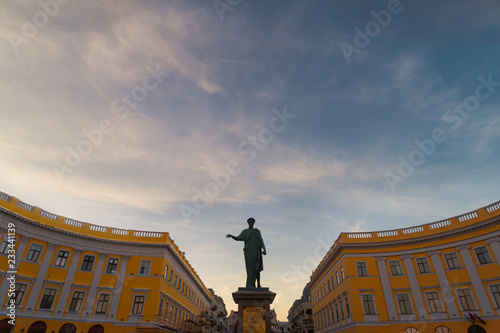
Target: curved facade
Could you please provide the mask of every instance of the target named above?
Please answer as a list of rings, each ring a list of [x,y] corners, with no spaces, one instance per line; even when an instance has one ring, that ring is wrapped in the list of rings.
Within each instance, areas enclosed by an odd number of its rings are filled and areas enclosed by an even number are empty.
[[[310,280],[315,332],[387,332],[409,333],[428,332],[435,333],[482,332],[495,332],[500,322],[500,268],[498,260],[500,256],[500,201],[469,213],[428,224],[407,228],[374,232],[342,233],[313,273]]]
[[[105,227],[73,220],[44,211],[0,192],[0,231],[1,235],[0,256],[0,332],[87,332],[92,333],[113,332],[207,332],[211,295],[183,253],[167,233],[118,229]]]

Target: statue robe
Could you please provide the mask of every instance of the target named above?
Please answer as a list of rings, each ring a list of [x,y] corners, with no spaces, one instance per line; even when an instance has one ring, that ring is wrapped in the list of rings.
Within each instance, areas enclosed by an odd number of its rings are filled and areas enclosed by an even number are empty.
[[[255,228],[249,228],[242,231],[239,236],[235,237],[235,240],[244,241],[244,245],[243,252],[244,250],[245,263],[247,275],[246,288],[255,287],[255,283],[258,273],[263,270],[263,261],[261,248],[262,248],[264,244],[261,234],[259,230]]]

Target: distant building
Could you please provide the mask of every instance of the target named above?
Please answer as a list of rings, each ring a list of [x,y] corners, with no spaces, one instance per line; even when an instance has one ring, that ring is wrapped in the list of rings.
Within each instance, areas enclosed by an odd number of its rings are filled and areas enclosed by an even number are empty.
[[[270,313],[271,331],[273,333],[277,333],[277,315],[275,310],[271,308]]]
[[[290,332],[290,326],[288,322],[278,321],[277,324],[277,332],[280,333],[286,333]]]
[[[500,325],[500,267],[498,261],[500,257],[500,202],[468,213],[437,222],[401,229],[373,232],[342,233],[312,274],[310,283],[315,332],[321,333],[332,332],[355,332],[454,333],[464,332],[473,333],[497,332]]]
[[[227,332],[230,333],[237,333],[237,326],[238,312],[236,311],[231,310],[230,314],[227,319]]]
[[[227,311],[224,302],[222,298],[216,295],[212,289],[208,289],[211,295],[212,302],[211,305],[211,310],[209,318],[210,328],[210,333],[227,333]]]
[[[87,333],[166,332],[209,332],[209,320],[213,314],[212,307],[215,303],[215,315],[218,319],[224,305],[220,298],[215,299],[168,233],[128,230],[99,226],[62,217],[32,206],[0,192],[0,298],[0,332],[19,332],[34,333],[57,332]],[[9,314],[15,313],[15,328],[11,330]],[[15,263],[11,262],[9,255],[15,252]],[[15,284],[9,279],[15,269]],[[10,307],[12,301],[15,306]]]
[[[294,302],[288,313],[289,333],[314,333],[314,326],[312,313],[311,292],[308,284],[303,290],[302,297]]]

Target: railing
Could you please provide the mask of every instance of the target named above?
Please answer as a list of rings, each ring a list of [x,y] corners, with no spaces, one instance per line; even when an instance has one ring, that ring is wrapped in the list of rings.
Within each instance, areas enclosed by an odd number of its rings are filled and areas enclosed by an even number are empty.
[[[123,235],[127,235],[129,234],[129,230],[119,229],[112,229],[112,233],[114,234]]]
[[[370,233],[348,233],[348,238],[371,238],[372,236],[372,234]]]
[[[499,201],[492,204],[464,214],[448,219],[417,226],[399,229],[388,230],[375,232],[361,232],[341,233],[339,237],[332,246],[314,271],[311,277],[313,277],[322,266],[328,257],[341,243],[361,243],[365,242],[369,243],[403,239],[414,237],[416,236],[413,234],[422,233],[419,236],[440,232],[439,228],[446,228],[450,230],[463,227],[463,222],[472,223],[476,223],[479,221],[469,221],[478,218],[482,220],[486,220],[494,217],[498,217],[500,213],[489,215],[493,212],[500,210],[500,201]]]
[[[459,222],[467,221],[468,220],[478,217],[478,215],[476,211],[472,212],[462,215],[458,217]]]
[[[496,210],[500,209],[500,202],[497,203],[492,205],[491,205],[487,207],[486,208],[487,212],[490,213]]]
[[[385,237],[394,236],[398,235],[398,230],[390,230],[388,231],[382,231],[377,233],[377,236],[380,237]]]
[[[55,220],[59,219],[58,218],[58,216],[56,215],[43,210],[40,212],[40,216],[41,215],[48,218]]]
[[[424,231],[424,228],[421,226],[415,226],[417,227],[413,227],[407,228],[402,230],[403,234],[407,234],[420,232]]]
[[[90,230],[101,232],[106,232],[107,230],[107,228],[105,227],[91,224],[89,227]]]
[[[159,238],[163,237],[163,234],[158,232],[139,231],[138,231],[134,231],[134,236],[141,237],[148,237]]]
[[[85,223],[77,221],[66,218],[64,221],[64,223],[72,226],[81,227],[79,228],[83,227],[83,224]]]
[[[429,224],[429,228],[431,229],[435,229],[443,227],[450,225],[451,225],[451,221],[449,220],[443,220],[445,221],[440,221]]]
[[[10,196],[9,196],[6,194],[2,192],[0,192],[0,199],[7,202],[10,200]]]
[[[33,212],[33,206],[31,206],[21,201],[18,201],[17,206],[21,207],[22,208],[31,212],[32,210]]]
[[[0,191],[0,207],[36,222],[48,225],[57,228],[99,238],[117,241],[149,243],[161,244],[165,245],[169,244],[185,264],[202,287],[207,290],[201,279],[178,246],[170,237],[169,232],[140,231],[115,228],[109,228],[104,226],[96,225],[71,219],[48,212],[37,207],[26,204],[15,197],[12,197]],[[54,221],[47,221],[49,219]]]

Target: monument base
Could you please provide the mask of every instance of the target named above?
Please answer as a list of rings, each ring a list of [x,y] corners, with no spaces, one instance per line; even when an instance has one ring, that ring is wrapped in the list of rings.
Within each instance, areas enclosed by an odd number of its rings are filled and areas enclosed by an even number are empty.
[[[238,288],[237,292],[231,293],[236,304],[238,304],[238,312],[237,333],[271,333],[270,306],[274,300],[276,293],[270,292],[268,288]]]

